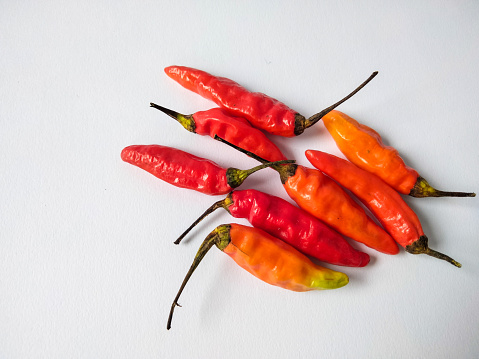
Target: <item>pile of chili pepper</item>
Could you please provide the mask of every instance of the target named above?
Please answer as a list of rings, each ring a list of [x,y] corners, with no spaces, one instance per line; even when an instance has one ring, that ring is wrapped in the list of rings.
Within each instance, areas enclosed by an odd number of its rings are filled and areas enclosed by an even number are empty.
[[[378,133],[335,109],[364,87],[378,73],[376,72],[346,97],[309,118],[304,117],[281,102],[261,93],[249,91],[234,81],[185,66],[171,66],[164,69],[167,75],[184,87],[216,103],[220,107],[185,115],[153,103],[149,105],[176,120],[187,130],[193,133],[210,136],[258,160],[262,164],[249,170],[225,169],[211,161],[174,148],[158,145],[127,146],[121,153],[122,159],[177,187],[195,190],[210,195],[227,195],[214,203],[177,238],[176,245],[203,219],[218,208],[223,208],[234,217],[247,219],[253,227],[233,223],[220,225],[209,234],[202,243],[172,304],[166,328],[171,329],[172,317],[180,296],[191,276],[211,247],[215,246],[228,255],[241,267],[266,283],[294,291],[303,291],[341,288],[349,282],[348,275],[313,263],[310,258],[341,266],[362,267],[370,263],[369,255],[353,247],[344,237],[364,244],[383,253],[393,255],[399,252],[398,243],[409,253],[417,254],[423,253],[461,267],[457,261],[428,247],[428,237],[424,234],[419,218],[403,199],[402,194],[417,197],[474,197],[475,193],[441,191],[434,188],[413,169],[407,166],[396,149],[384,145]],[[316,150],[307,150],[305,154],[314,168],[297,165],[294,160],[288,160],[277,146],[263,132],[289,137],[298,136],[321,119],[347,160]],[[235,190],[251,174],[268,166],[277,172],[287,194],[296,202],[298,208],[281,198],[253,189]],[[369,216],[355,200],[361,201],[374,217]]]

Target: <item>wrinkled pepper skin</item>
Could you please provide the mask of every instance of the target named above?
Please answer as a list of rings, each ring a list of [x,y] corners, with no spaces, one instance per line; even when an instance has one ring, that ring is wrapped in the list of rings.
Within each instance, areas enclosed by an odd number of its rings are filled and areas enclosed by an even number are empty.
[[[298,208],[281,198],[255,190],[254,189],[234,191],[229,195],[230,199],[226,201],[225,209],[235,218],[245,218],[255,227],[263,230],[273,236],[280,239],[296,248],[301,252],[322,261],[337,265],[356,267],[362,267],[368,264],[370,260],[369,255],[355,249],[338,233],[310,214]]]
[[[203,71],[183,66],[170,66],[165,68],[165,73],[171,78],[187,89],[192,91],[226,109],[234,115],[244,117],[254,126],[273,134],[287,137],[291,137],[295,136],[295,123],[298,116],[304,117],[277,100],[258,92],[252,93],[237,83],[229,79],[215,76]]]
[[[210,195],[228,194],[232,189],[228,184],[226,173],[228,171],[209,160],[195,156],[186,152],[170,147],[158,145],[134,145],[124,148],[121,154],[122,160],[126,162],[134,165],[146,171],[160,179],[177,187],[190,189]]]
[[[286,160],[286,158],[275,144],[261,131],[251,126],[249,122],[241,117],[235,116],[220,108],[214,108],[204,111],[200,111],[190,115],[183,115],[173,111],[152,103],[151,106],[164,112],[175,119],[186,129],[191,132],[204,136],[209,136],[213,138],[217,135],[238,146],[252,152],[269,161],[275,161]]]
[[[230,242],[222,251],[227,254],[240,266],[264,282],[286,289],[300,292],[304,291],[340,288],[348,284],[349,280],[346,274],[328,269],[313,263],[304,255],[286,243],[258,229],[237,224],[231,224],[229,230]]]
[[[419,176],[417,171],[407,166],[395,148],[384,145],[380,135],[372,129],[360,123],[354,119],[339,111],[334,110],[323,116],[323,123],[335,141],[339,149],[352,163],[361,168],[375,174],[399,192],[408,195],[414,186]]]
[[[406,203],[398,192],[388,185],[378,177],[356,166],[352,163],[348,161],[332,155],[320,151],[306,150],[306,156],[312,165],[332,178],[349,190],[360,199],[363,204],[372,212],[382,225],[391,235],[397,243],[404,247],[409,252],[415,254],[424,253],[444,259],[460,268],[460,264],[453,260],[449,260],[444,257],[450,258],[444,255],[439,257],[427,251],[438,253],[427,248],[427,240],[418,217],[415,213]],[[425,242],[425,248],[418,248],[424,246]]]
[[[209,195],[216,195],[227,194],[240,185],[251,174],[274,163],[279,165],[283,162],[275,162],[260,166],[247,170],[241,170],[234,168],[225,169],[210,160],[204,159],[174,148],[158,145],[135,145],[126,147],[122,150],[121,155],[122,160],[143,169],[160,179],[177,187],[191,189]]]
[[[399,250],[396,244],[390,235],[372,221],[361,207],[338,185],[331,179],[326,176],[320,171],[302,166],[294,165],[296,168],[294,175],[290,176],[283,185],[290,197],[302,208],[311,214],[342,234],[381,252],[392,255],[397,254]]]
[[[415,197],[475,197],[475,193],[455,192],[437,190],[431,186],[424,178],[420,176],[416,170],[407,166],[395,148],[384,145],[380,135],[375,131],[343,113],[339,111],[333,110],[322,117],[324,125],[335,141],[340,151],[344,154],[346,158],[357,166],[377,176],[397,191],[403,194]]]

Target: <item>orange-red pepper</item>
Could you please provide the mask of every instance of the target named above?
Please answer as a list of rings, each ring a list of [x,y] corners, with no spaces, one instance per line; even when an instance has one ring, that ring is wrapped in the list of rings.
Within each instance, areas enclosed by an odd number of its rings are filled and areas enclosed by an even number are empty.
[[[306,155],[311,164],[335,180],[356,195],[369,210],[373,213],[383,226],[401,246],[405,248],[408,253],[419,254],[423,253],[449,262],[458,267],[462,265],[451,258],[428,247],[428,239],[425,235],[418,217],[402,198],[400,194],[376,176],[356,166],[347,160],[319,151],[307,150]]]
[[[415,197],[442,197],[446,196],[457,197],[474,197],[476,193],[454,192],[440,191],[430,186],[428,182],[422,177],[412,168],[408,167],[400,156],[397,150],[392,147],[384,145],[380,136],[377,132],[339,111],[334,110],[323,116],[323,123],[332,136],[341,152],[353,163],[359,167],[378,176],[392,187],[402,194],[409,195]]]
[[[270,166],[279,173],[283,186],[288,194],[300,207],[342,234],[381,252],[389,254],[397,254],[399,250],[393,238],[377,225],[353,199],[337,184],[321,172],[317,170],[294,164]],[[216,136],[215,139],[225,143],[265,164],[267,161]]]
[[[219,226],[208,235],[199,249],[189,270],[172,304],[166,329],[171,329],[171,323],[174,310],[178,305],[178,300],[190,277],[206,254],[213,245],[228,255],[240,266],[261,280],[272,285],[299,292],[315,290],[334,289],[342,287],[348,284],[349,280],[346,274],[339,272],[314,264],[305,256],[291,246],[259,229],[236,224],[230,224]]]
[[[183,66],[169,66],[164,69],[167,75],[184,87],[214,102],[219,106],[226,109],[235,115],[244,117],[254,126],[273,134],[288,137],[292,137],[300,134],[320,120],[324,114],[335,108],[354,95],[376,76],[378,72],[375,72],[353,92],[341,100],[307,119],[281,102],[262,93],[248,91],[237,83],[227,78],[214,76],[204,71]]]

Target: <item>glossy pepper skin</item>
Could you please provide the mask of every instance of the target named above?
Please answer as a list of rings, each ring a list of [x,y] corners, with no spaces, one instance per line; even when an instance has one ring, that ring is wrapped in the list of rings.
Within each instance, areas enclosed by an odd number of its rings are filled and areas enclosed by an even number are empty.
[[[356,267],[362,267],[368,264],[370,260],[369,255],[355,249],[338,233],[313,216],[281,198],[253,189],[237,190],[232,192],[223,200],[216,202],[181,235],[175,243],[178,244],[192,228],[208,215],[218,208],[223,208],[236,218],[245,218],[256,228],[263,230],[271,235],[284,241],[303,253],[322,261],[337,265]]]
[[[340,288],[348,284],[349,280],[346,274],[328,269],[313,263],[305,256],[291,246],[259,229],[236,224],[219,225],[214,231],[209,234],[201,246],[190,269],[185,278],[176,297],[173,302],[168,320],[167,329],[171,329],[171,322],[174,309],[178,304],[178,300],[189,278],[210,248],[214,245],[229,256],[240,266],[256,277],[269,284],[293,291],[301,292],[314,290],[333,289]]]
[[[375,175],[361,169],[350,162],[340,158],[323,152],[311,150],[306,150],[306,156],[311,164],[335,180],[356,195],[369,210],[373,213],[383,226],[401,246],[403,246],[409,253],[416,254],[424,253],[445,260],[458,267],[462,266],[451,258],[428,248],[428,240],[425,235],[418,217],[402,198],[400,194]]]
[[[234,115],[246,118],[253,126],[273,134],[288,137],[292,137],[303,133],[306,128],[310,127],[320,120],[323,115],[351,97],[369,82],[378,72],[373,73],[367,81],[345,98],[317,114],[307,119],[281,102],[262,93],[249,91],[237,83],[227,78],[214,76],[204,71],[184,66],[170,66],[165,68],[165,73],[171,78],[187,89],[192,91],[214,102],[219,106],[226,109]]]
[[[187,130],[194,133],[205,136],[209,136],[213,138],[217,135],[238,146],[252,152],[269,161],[275,161],[286,160],[286,158],[275,144],[270,140],[266,136],[263,132],[251,126],[244,118],[232,115],[223,109],[219,108],[214,108],[209,110],[197,112],[191,115],[184,115],[150,102],[150,106],[155,108],[165,113],[179,122]]]
[[[340,233],[381,252],[388,254],[397,254],[399,250],[394,240],[368,216],[365,212],[338,184],[318,170],[294,164],[289,164],[280,166],[270,166],[279,173],[283,186],[290,197],[304,210],[325,223]],[[267,161],[255,155],[233,145],[216,136],[215,139],[228,144],[240,151],[247,154],[261,162],[266,163]]]
[[[219,195],[229,193],[233,188],[237,187],[252,173],[260,169],[259,167],[249,170],[240,170],[233,168],[225,169],[210,160],[198,157],[183,151],[170,147],[158,145],[134,145],[126,147],[122,150],[121,155],[122,160],[128,163],[132,164],[177,187],[190,189],[210,195]]]
[[[439,191],[430,186],[426,180],[420,176],[416,170],[407,166],[395,148],[384,145],[380,135],[377,132],[339,111],[334,110],[323,116],[323,123],[335,141],[341,152],[354,164],[363,169],[376,175],[400,193],[416,197],[442,197],[446,196],[461,197],[474,197],[476,193],[452,192]]]

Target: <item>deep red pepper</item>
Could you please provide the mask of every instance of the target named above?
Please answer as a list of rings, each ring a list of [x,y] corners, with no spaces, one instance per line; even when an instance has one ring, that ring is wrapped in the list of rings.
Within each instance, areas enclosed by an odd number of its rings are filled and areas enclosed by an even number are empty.
[[[387,254],[397,254],[399,250],[396,244],[389,234],[376,224],[354,200],[334,181],[318,170],[294,164],[288,164],[281,166],[270,166],[279,173],[282,184],[288,194],[300,207],[325,223],[340,233],[370,247]],[[215,135],[215,139],[225,143],[265,164],[267,161],[224,140]]]
[[[251,174],[261,169],[259,166],[249,170],[241,170],[233,168],[224,169],[215,163],[209,160],[195,156],[186,152],[171,147],[156,145],[134,145],[126,147],[122,150],[121,155],[122,160],[141,168],[161,179],[169,183],[178,187],[192,189],[206,194],[213,195],[227,194],[234,188],[238,187]],[[270,163],[262,168],[266,167],[272,164]]]
[[[197,219],[174,243],[177,244],[189,233],[191,229],[212,212],[219,208],[223,208],[236,218],[245,218],[255,227],[263,230],[271,235],[284,241],[303,253],[322,261],[337,265],[356,267],[362,267],[368,264],[370,260],[369,255],[355,249],[338,233],[310,214],[282,199],[253,189],[232,191],[224,200],[216,202]]]
[[[424,234],[421,224],[417,216],[397,192],[378,177],[356,166],[350,162],[335,156],[320,151],[308,150],[305,155],[311,163],[317,168],[325,173],[356,195],[371,211],[396,241],[405,248],[407,252],[414,254],[424,253],[437,258],[445,260],[458,267],[462,265],[448,256],[428,248],[428,239]]]
[[[212,101],[236,115],[244,117],[254,126],[273,134],[288,137],[292,137],[300,134],[320,120],[324,115],[338,106],[356,93],[378,74],[375,72],[362,84],[354,91],[343,99],[308,119],[279,101],[261,93],[249,91],[237,83],[229,79],[215,76],[203,71],[183,66],[170,66],[165,68],[165,73],[184,87]]]
[[[150,106],[155,108],[165,113],[176,120],[186,129],[191,132],[201,135],[207,135],[213,138],[217,135],[238,146],[256,154],[261,157],[271,161],[275,161],[286,160],[286,158],[272,141],[261,131],[251,126],[244,118],[232,115],[223,109],[219,108],[215,108],[205,111],[197,112],[191,115],[184,115],[150,102]]]

